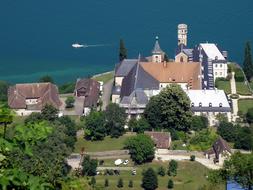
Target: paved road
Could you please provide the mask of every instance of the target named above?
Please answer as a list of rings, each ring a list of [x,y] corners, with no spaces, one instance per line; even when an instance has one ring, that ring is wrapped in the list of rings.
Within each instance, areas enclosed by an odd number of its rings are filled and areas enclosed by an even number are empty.
[[[113,81],[113,79],[111,79],[111,80],[104,84],[103,89],[103,91],[102,98],[101,98],[103,102],[102,110],[105,110],[106,106],[109,104],[112,91]]]

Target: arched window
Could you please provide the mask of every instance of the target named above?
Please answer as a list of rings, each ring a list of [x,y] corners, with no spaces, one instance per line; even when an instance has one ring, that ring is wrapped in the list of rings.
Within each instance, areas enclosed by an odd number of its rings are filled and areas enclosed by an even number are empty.
[[[222,103],[219,103],[219,107],[222,107]]]
[[[191,106],[192,107],[194,107],[194,103],[192,101]]]
[[[184,62],[184,59],[182,55],[180,58],[180,62]]]
[[[212,103],[209,103],[209,107],[212,107]]]
[[[200,107],[202,107],[202,103],[200,101],[199,106]]]

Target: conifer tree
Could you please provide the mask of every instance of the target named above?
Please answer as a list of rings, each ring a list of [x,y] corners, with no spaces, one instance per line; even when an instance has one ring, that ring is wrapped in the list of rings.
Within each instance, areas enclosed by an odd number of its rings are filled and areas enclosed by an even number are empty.
[[[244,56],[243,69],[247,79],[248,80],[250,81],[253,76],[253,65],[252,60],[251,49],[250,42],[246,42]]]
[[[118,181],[117,187],[120,188],[124,187],[123,186],[123,181],[121,177]]]
[[[121,61],[127,58],[127,48],[126,50],[125,45],[123,39],[120,39],[119,55],[119,60]]]
[[[109,186],[109,181],[106,177],[104,186],[107,187]]]
[[[129,188],[133,188],[133,182],[134,181],[130,180],[128,186]]]
[[[174,187],[174,183],[172,179],[169,179],[167,187],[168,189],[172,189]]]
[[[148,168],[144,173],[143,171],[142,187],[146,190],[155,190],[158,186],[158,180],[157,176],[155,172],[152,168]]]

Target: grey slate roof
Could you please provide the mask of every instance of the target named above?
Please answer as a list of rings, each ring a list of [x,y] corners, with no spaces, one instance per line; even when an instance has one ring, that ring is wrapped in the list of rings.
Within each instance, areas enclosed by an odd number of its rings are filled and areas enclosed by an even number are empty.
[[[131,96],[127,96],[123,97],[122,102],[121,100],[121,104],[127,104],[127,105],[131,104],[146,105],[148,102],[148,98],[146,94],[145,94],[143,90],[137,89],[138,90],[134,90],[130,95]]]
[[[162,49],[161,49],[158,41],[158,37],[156,37],[156,40],[155,45],[153,49],[152,54],[162,54],[163,53]]]
[[[138,59],[124,59],[121,63],[120,62],[116,68],[115,76],[117,77],[121,77],[119,76],[124,77],[128,75],[128,74],[137,63],[138,61]]]
[[[144,70],[139,63],[135,65],[135,66],[123,80],[122,83],[121,93],[121,97],[128,96],[136,89],[159,89],[159,82]]]
[[[229,107],[191,107],[191,110],[194,112],[231,112],[231,108]]]

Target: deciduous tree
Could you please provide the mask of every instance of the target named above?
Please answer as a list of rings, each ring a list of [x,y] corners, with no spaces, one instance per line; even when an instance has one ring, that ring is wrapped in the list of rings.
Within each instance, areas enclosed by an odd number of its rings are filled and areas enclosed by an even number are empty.
[[[105,113],[107,133],[112,137],[116,137],[116,138],[122,135],[123,135],[124,131],[125,131],[124,128],[126,122],[126,118],[127,116],[124,108],[119,107],[119,105],[115,103],[110,103],[106,108]]]
[[[97,165],[98,165],[97,160],[89,158],[91,157],[87,155],[87,157],[86,155],[83,159],[82,166],[83,167],[82,170],[83,175],[90,176],[94,176],[96,175]]]
[[[164,128],[173,128],[177,130],[182,130],[186,131],[189,129],[191,122],[192,113],[190,109],[190,101],[188,97],[181,87],[177,85],[172,84],[163,89],[157,96],[152,97],[150,101],[147,105],[145,110],[144,115],[147,120],[151,125],[151,126],[155,128],[156,126]]]
[[[125,148],[128,149],[129,149],[131,157],[137,164],[141,164],[145,162],[153,160],[154,156],[154,143],[150,136],[148,136],[144,134],[138,134],[137,136],[131,137],[126,140],[125,144]]]

